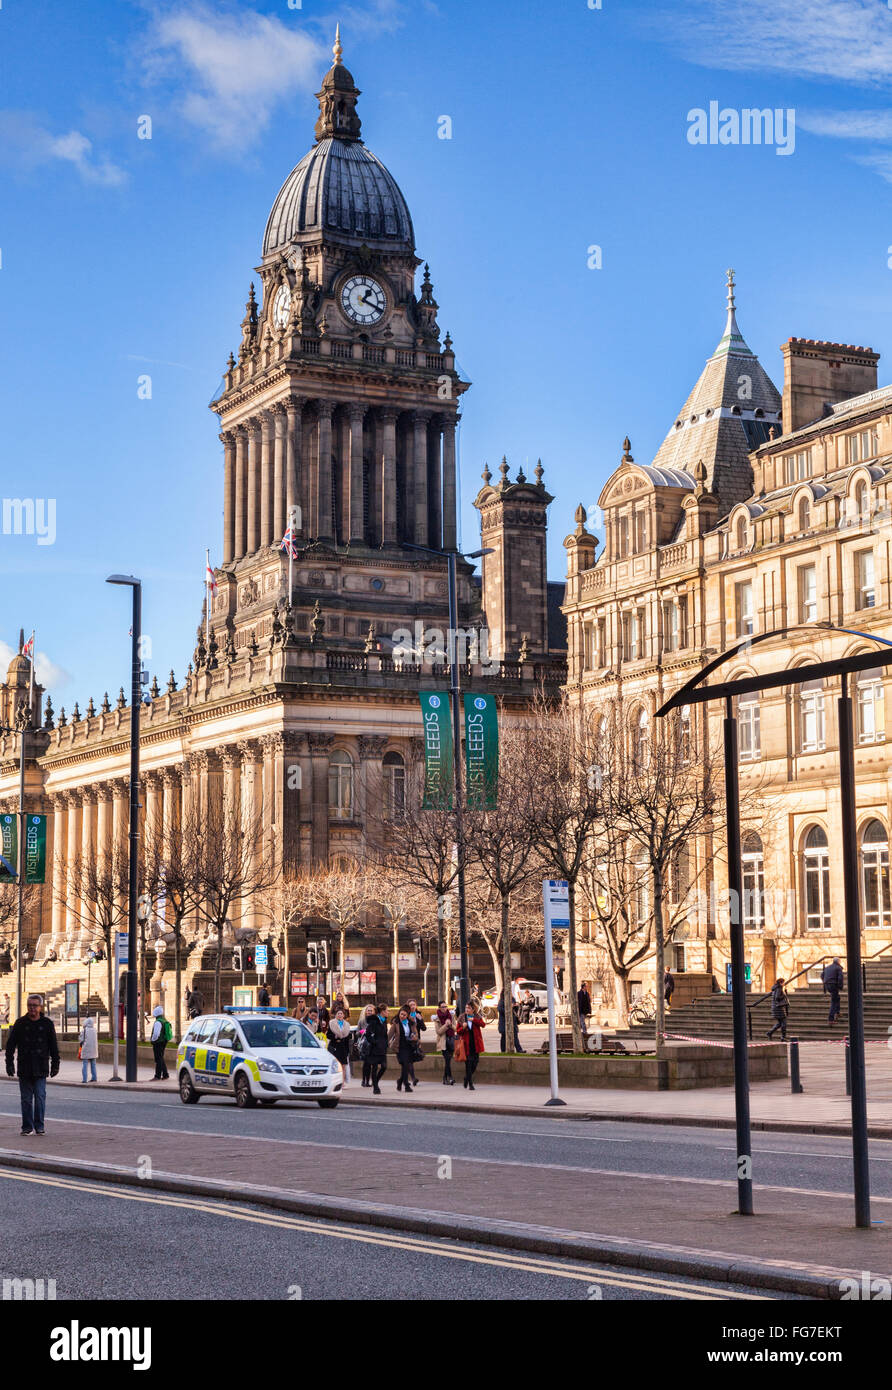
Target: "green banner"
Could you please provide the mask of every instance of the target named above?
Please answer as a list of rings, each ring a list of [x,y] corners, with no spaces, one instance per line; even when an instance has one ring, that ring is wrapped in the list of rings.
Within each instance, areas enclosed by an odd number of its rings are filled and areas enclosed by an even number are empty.
[[[17,814],[5,813],[0,816],[0,874],[0,882],[9,882],[15,879],[17,872]]]
[[[25,816],[25,882],[31,884],[45,884],[46,872],[47,815],[30,815]]]
[[[453,804],[454,782],[453,745],[449,695],[444,692],[420,692],[424,734],[425,770],[423,809],[451,809]]]
[[[468,807],[476,809],[496,809],[498,792],[498,723],[496,702],[494,696],[465,693],[464,697],[465,751]]]

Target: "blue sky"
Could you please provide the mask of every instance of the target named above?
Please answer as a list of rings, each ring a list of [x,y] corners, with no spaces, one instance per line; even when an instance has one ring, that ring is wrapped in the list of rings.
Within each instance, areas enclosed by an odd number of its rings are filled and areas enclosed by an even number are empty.
[[[56,499],[56,542],[0,533],[0,661],[22,626],[38,628],[39,667],[58,707],[101,697],[127,680],[127,596],[102,582],[114,570],[141,574],[153,673],[183,675],[200,613],[205,546],[220,560],[223,470],[215,417],[207,410],[238,332],[267,214],[280,184],[312,143],[318,85],[329,64],[334,22],[340,18],[346,61],[362,91],[363,137],[399,180],[413,213],[419,254],[430,262],[442,327],[452,331],[462,372],[472,380],[461,431],[464,546],[477,542],[473,498],[484,462],[532,466],[541,454],[551,492],[550,571],[558,579],[576,504],[594,505],[629,433],[636,459],[650,460],[724,327],[724,269],[736,267],[740,328],[779,386],[781,341],[794,334],[890,350],[892,139],[892,10],[880,0],[687,0],[681,9],[645,0],[548,0],[302,0],[234,4],[122,0],[4,0],[0,21],[3,80],[0,116],[2,364],[2,496]],[[687,112],[715,100],[723,106],[794,109],[796,149],[786,158],[767,146],[691,146]],[[152,140],[137,139],[138,118],[152,117]],[[453,139],[437,139],[440,116],[452,117]],[[589,246],[602,247],[602,269],[587,268]],[[151,399],[138,399],[139,375],[151,375]]]

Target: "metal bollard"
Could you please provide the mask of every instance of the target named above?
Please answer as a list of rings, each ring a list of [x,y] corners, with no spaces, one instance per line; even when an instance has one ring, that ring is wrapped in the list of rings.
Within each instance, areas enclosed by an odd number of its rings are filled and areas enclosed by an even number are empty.
[[[846,1036],[844,1049],[845,1053],[845,1067],[846,1089],[846,1095],[851,1097],[852,1091],[852,1083],[851,1060],[849,1042],[849,1038]]]
[[[790,1067],[791,1094],[803,1094],[803,1087],[800,1080],[800,1067],[799,1044],[798,1038],[791,1038],[789,1051]]]

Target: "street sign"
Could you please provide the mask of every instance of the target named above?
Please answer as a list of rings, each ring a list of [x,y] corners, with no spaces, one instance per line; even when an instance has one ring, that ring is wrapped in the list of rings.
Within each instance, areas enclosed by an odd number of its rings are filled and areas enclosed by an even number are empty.
[[[117,962],[119,966],[125,966],[129,964],[129,942],[128,933],[124,932],[116,932],[117,950]]]
[[[25,882],[31,884],[41,884],[45,882],[47,834],[47,815],[28,815],[25,820]]]
[[[255,948],[255,965],[258,970],[266,970],[268,962],[268,946],[265,944],[258,944]]]
[[[543,880],[543,894],[545,921],[546,926],[550,925],[552,929],[570,928],[569,903],[569,886],[567,880]]]

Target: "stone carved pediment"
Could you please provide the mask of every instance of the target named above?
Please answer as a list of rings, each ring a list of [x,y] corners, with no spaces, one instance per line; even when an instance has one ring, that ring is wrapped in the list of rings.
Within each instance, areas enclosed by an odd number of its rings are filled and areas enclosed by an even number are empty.
[[[257,602],[260,596],[259,587],[256,579],[252,577],[244,582],[240,587],[238,597],[239,607],[244,608],[252,605]]]

